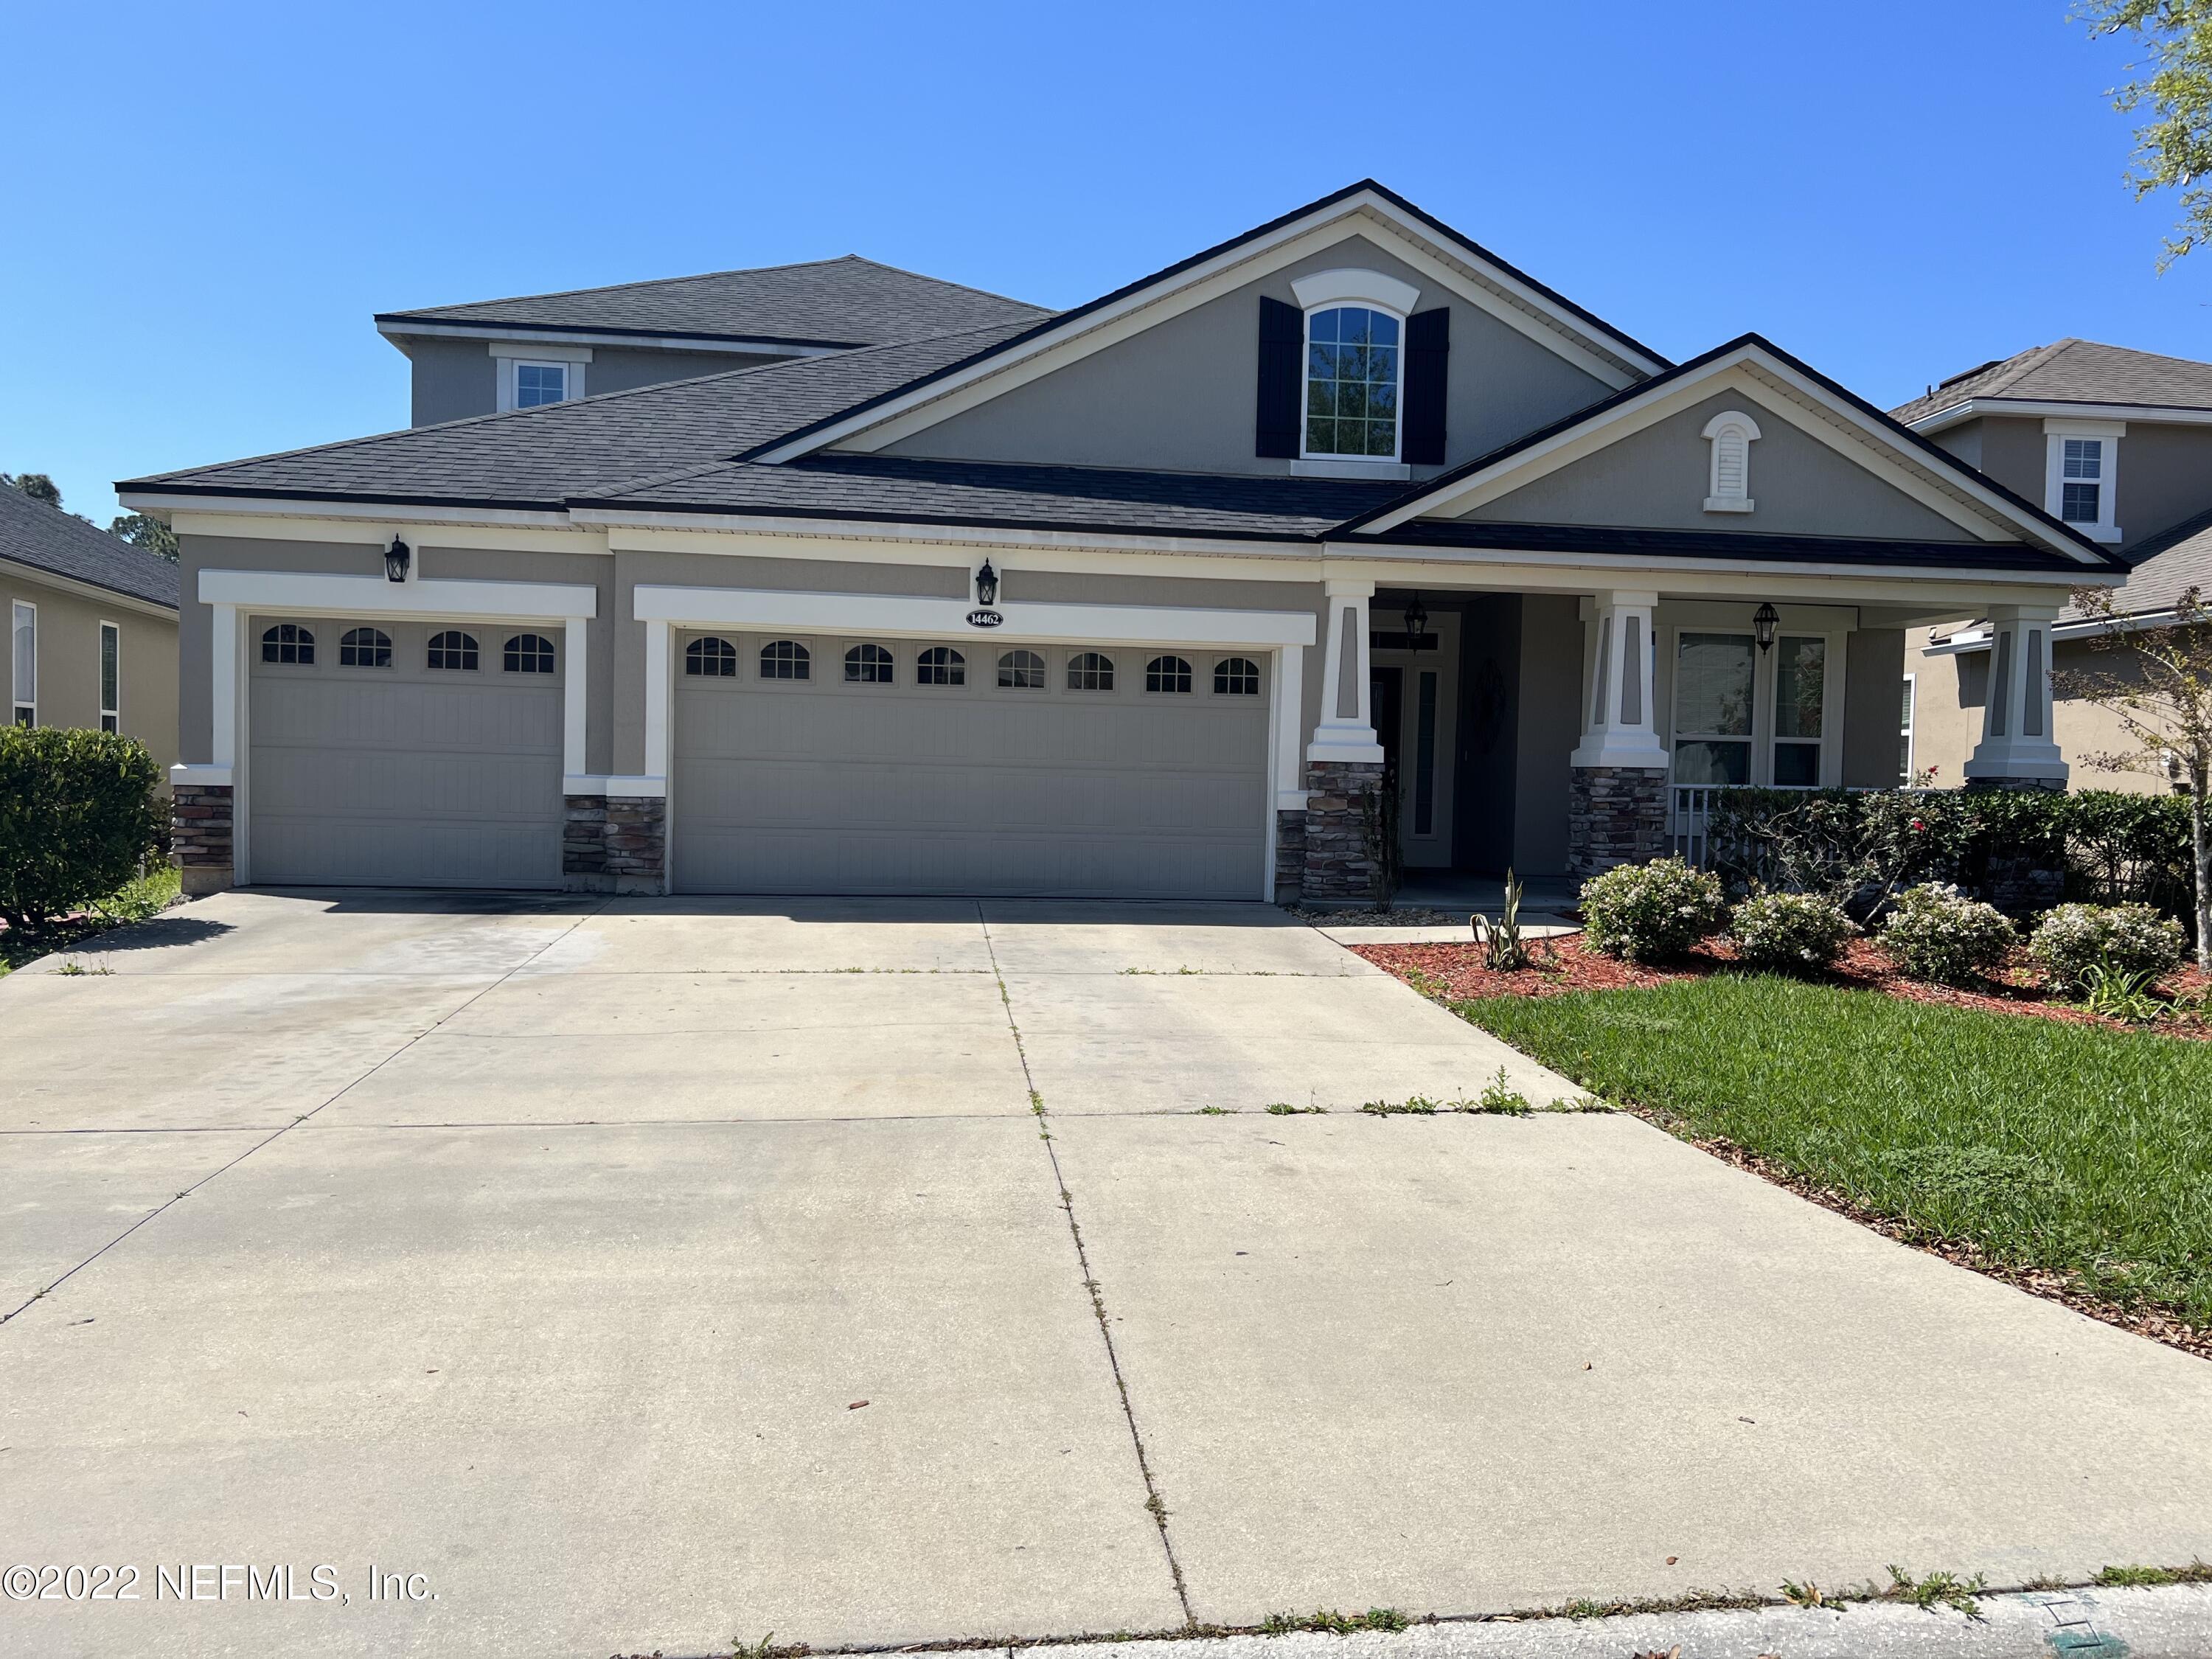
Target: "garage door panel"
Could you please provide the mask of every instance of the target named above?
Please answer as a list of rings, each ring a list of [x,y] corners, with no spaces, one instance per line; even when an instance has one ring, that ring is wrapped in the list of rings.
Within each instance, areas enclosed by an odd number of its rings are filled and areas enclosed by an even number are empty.
[[[672,852],[678,886],[689,890],[1255,897],[1261,885],[1269,817],[1264,699],[1140,694],[1125,678],[1144,655],[1133,648],[1117,653],[1122,687],[1108,694],[1065,691],[1065,651],[1048,652],[1048,689],[997,688],[994,657],[970,652],[967,686],[918,685],[913,665],[927,641],[896,643],[894,684],[762,682],[750,678],[758,641],[739,645],[743,679],[677,684]]]

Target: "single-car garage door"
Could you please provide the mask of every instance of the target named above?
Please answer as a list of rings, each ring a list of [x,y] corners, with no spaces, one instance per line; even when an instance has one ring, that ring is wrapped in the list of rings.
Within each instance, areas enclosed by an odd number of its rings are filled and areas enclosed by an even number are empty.
[[[256,884],[557,888],[561,884],[562,671],[560,630],[496,623],[371,623],[257,617],[250,626],[248,877]]]
[[[672,854],[678,888],[695,891],[1254,898],[1261,895],[1270,808],[1267,789],[1268,676],[1264,655],[1149,647],[1050,647],[968,638],[956,642],[721,633],[677,636]]]

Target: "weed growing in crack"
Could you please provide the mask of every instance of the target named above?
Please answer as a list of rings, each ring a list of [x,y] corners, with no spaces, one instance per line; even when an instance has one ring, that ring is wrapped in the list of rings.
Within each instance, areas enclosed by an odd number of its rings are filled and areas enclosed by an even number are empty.
[[[1967,1581],[1949,1571],[1933,1571],[1918,1579],[1893,1564],[1887,1568],[1893,1581],[1888,1589],[1880,1592],[1883,1599],[1905,1602],[1932,1613],[1939,1607],[1948,1607],[1970,1619],[1979,1619],[1980,1610],[1976,1596],[1986,1585],[1985,1575],[1978,1574]]]
[[[1322,1115],[1327,1113],[1328,1108],[1316,1104],[1298,1107],[1286,1102],[1268,1103],[1265,1109],[1267,1114],[1279,1115]]]
[[[2137,1565],[2107,1565],[2100,1570],[2093,1582],[2101,1587],[2142,1587],[2212,1583],[2212,1565],[2198,1559],[2185,1567],[2163,1567]]]
[[[1332,1610],[1318,1610],[1308,1614],[1279,1613],[1267,1614],[1260,1628],[1261,1633],[1272,1636],[1305,1632],[1346,1635],[1364,1631],[1399,1632],[1407,1629],[1412,1621],[1406,1613],[1394,1608],[1371,1608],[1362,1613],[1347,1614]]]
[[[1195,1109],[1195,1115],[1234,1115],[1234,1109],[1210,1104]]]

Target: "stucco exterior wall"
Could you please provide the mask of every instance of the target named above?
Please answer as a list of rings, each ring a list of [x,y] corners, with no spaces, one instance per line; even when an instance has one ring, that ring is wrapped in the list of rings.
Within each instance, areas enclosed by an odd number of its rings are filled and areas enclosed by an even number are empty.
[[[405,348],[411,364],[410,424],[417,427],[497,411],[495,364],[486,339],[409,336]],[[584,374],[585,393],[593,395],[789,360],[780,356],[736,351],[723,353],[594,346]]]
[[[2119,441],[2117,457],[2118,472],[2115,520],[2127,545],[2143,540],[2212,507],[2212,426],[2162,425],[2130,421],[2126,435]]]
[[[1451,313],[1447,400],[1447,459],[1455,465],[1605,397],[1612,388],[1556,353],[1444,289],[1373,240],[1352,234],[1307,258],[890,446],[889,453],[907,455],[1247,474],[1286,475],[1293,463],[1254,457],[1259,298],[1296,303],[1291,281],[1312,272],[1349,266],[1375,270],[1419,287],[1418,311],[1448,304]],[[1441,469],[1416,468],[1415,478]]]
[[[1969,532],[1795,425],[1772,407],[1740,389],[1730,388],[1468,512],[1466,518],[1496,522],[1566,523],[1698,530],[1726,533],[1784,533],[1970,541]],[[1751,414],[1763,435],[1750,446],[1751,514],[1707,513],[1702,506],[1709,493],[1711,442],[1700,434],[1712,416],[1729,409]]]
[[[142,741],[164,773],[178,757],[178,626],[173,619],[59,587],[11,565],[0,565],[0,689],[13,688],[13,605],[18,599],[37,606],[37,724],[45,727],[100,727],[100,624],[112,623],[119,629],[118,725],[122,732]]]

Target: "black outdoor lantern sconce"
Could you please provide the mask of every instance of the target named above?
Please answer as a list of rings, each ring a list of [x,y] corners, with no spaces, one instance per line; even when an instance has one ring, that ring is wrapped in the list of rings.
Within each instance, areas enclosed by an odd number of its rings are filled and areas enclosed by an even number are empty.
[[[1763,603],[1755,613],[1753,620],[1755,637],[1759,649],[1762,653],[1771,649],[1773,643],[1779,618],[1778,611],[1771,603]]]
[[[1000,584],[999,577],[988,558],[975,574],[975,597],[980,606],[989,607],[995,604]]]
[[[389,580],[394,583],[403,583],[406,579],[410,560],[410,550],[405,543],[396,535],[384,554],[386,573]]]
[[[1403,616],[1408,650],[1418,652],[1422,647],[1422,639],[1427,629],[1429,615],[1418,590],[1406,606]]]

